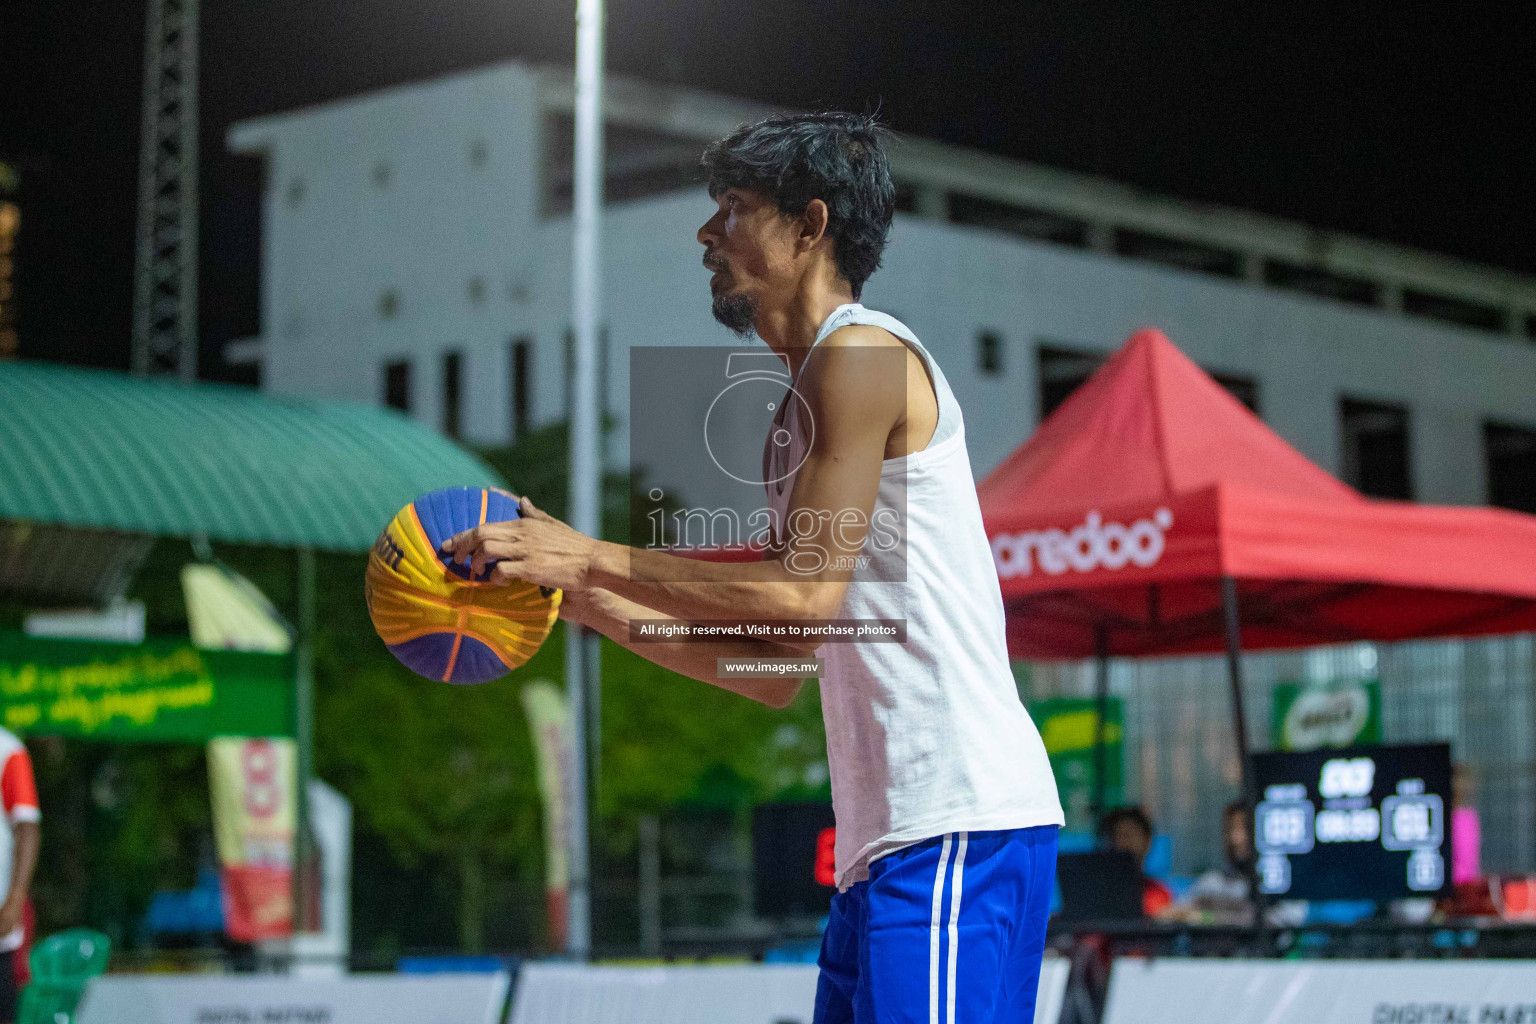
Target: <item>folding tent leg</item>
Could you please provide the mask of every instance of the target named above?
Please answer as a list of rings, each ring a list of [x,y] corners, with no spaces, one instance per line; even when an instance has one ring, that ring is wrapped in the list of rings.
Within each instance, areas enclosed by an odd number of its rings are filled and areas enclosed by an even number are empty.
[[[1107,755],[1106,746],[1107,714],[1109,703],[1109,654],[1107,628],[1101,624],[1097,630],[1097,656],[1095,686],[1095,730],[1093,764],[1094,772],[1091,805],[1094,830],[1098,829],[1104,813],[1107,790]]]
[[[1254,809],[1258,802],[1249,758],[1250,750],[1243,696],[1239,602],[1236,579],[1229,577],[1222,577],[1222,594],[1235,739],[1239,758],[1242,800],[1246,807],[1251,830],[1254,826]],[[1253,931],[1254,955],[1267,955],[1269,950],[1266,922],[1268,903],[1260,888],[1257,863],[1254,859],[1248,871],[1254,911]]]
[[[1236,580],[1231,577],[1222,577],[1222,595],[1234,729],[1240,768],[1243,798],[1252,806],[1254,795],[1251,791],[1251,775],[1248,762],[1250,750],[1243,694],[1239,606]]]

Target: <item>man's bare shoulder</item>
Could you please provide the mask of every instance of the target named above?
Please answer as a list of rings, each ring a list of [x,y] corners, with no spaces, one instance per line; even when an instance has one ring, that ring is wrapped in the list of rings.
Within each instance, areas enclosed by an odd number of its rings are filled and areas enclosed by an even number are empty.
[[[812,350],[807,360],[805,377],[819,380],[826,386],[863,383],[867,386],[899,383],[904,374],[907,347],[902,340],[880,327],[864,324],[853,324],[834,330]]]
[[[835,329],[817,346],[817,350],[833,350],[853,348],[877,347],[903,349],[907,346],[902,340],[883,328],[872,324],[851,324]]]
[[[833,332],[811,352],[796,387],[824,423],[826,415],[835,409],[838,417],[865,429],[887,430],[902,414],[905,407],[906,345],[883,329],[867,325],[851,325]]]

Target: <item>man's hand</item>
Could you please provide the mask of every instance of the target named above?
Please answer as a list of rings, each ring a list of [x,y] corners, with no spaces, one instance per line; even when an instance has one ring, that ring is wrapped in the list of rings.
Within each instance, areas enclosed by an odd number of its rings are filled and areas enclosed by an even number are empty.
[[[536,508],[527,497],[519,499],[520,519],[482,525],[456,535],[443,543],[440,551],[452,554],[452,561],[470,566],[472,578],[477,577],[491,562],[491,582],[504,584],[516,579],[543,586],[575,591],[585,590],[591,565],[600,542],[586,536]]]
[[[9,934],[21,924],[24,903],[7,899],[0,907],[0,938]]]

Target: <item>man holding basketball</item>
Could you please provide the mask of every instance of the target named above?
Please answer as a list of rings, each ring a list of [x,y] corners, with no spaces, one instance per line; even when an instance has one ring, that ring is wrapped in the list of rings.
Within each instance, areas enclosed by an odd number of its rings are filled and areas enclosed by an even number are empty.
[[[496,576],[565,589],[561,613],[665,667],[780,708],[796,697],[800,680],[717,678],[717,659],[789,657],[816,648],[826,661],[821,687],[835,815],[837,893],[821,951],[816,1021],[945,1023],[1031,1020],[1054,880],[1056,832],[1064,820],[1043,744],[1019,700],[1007,659],[1000,592],[970,469],[960,409],[939,367],[906,325],[857,303],[864,282],[879,265],[895,208],[882,130],[871,118],[830,113],[770,119],[742,127],[707,150],[703,159],[716,212],[699,230],[716,319],[742,336],[755,335],[787,360],[803,409],[783,401],[765,453],[774,542],[762,563],[709,563],[589,539],[523,501],[524,519],[479,527],[444,544],[476,569],[497,558]],[[635,643],[629,635],[629,620],[904,620],[906,641],[792,645],[746,638],[719,642]],[[900,522],[900,546],[878,544],[869,524]],[[807,550],[860,556],[803,559]]]

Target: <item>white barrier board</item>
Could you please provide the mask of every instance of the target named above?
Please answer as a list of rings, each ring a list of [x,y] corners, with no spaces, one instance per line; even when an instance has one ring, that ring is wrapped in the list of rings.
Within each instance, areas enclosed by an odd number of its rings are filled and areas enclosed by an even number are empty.
[[[401,975],[356,975],[330,979],[291,978],[273,975],[111,975],[94,979],[87,988],[75,1018],[77,1024],[371,1024],[499,1024],[510,980],[506,973],[489,974]]]
[[[1536,1021],[1536,961],[1447,960],[1393,961],[1140,960],[1118,959],[1113,968],[1103,1024],[1529,1024]]]
[[[815,966],[794,964],[625,967],[526,962],[520,969],[510,1024],[768,1024],[811,1023],[818,971]]]
[[[1057,1024],[1060,1018],[1069,979],[1070,961],[1058,956],[1048,956],[1043,962],[1039,983],[1033,1024]]]
[[[529,963],[521,967],[510,1024],[811,1024],[819,969],[812,965],[772,964],[632,967]],[[1069,964],[1052,957],[1043,966],[1034,1024],[1056,1024],[1066,989]]]

